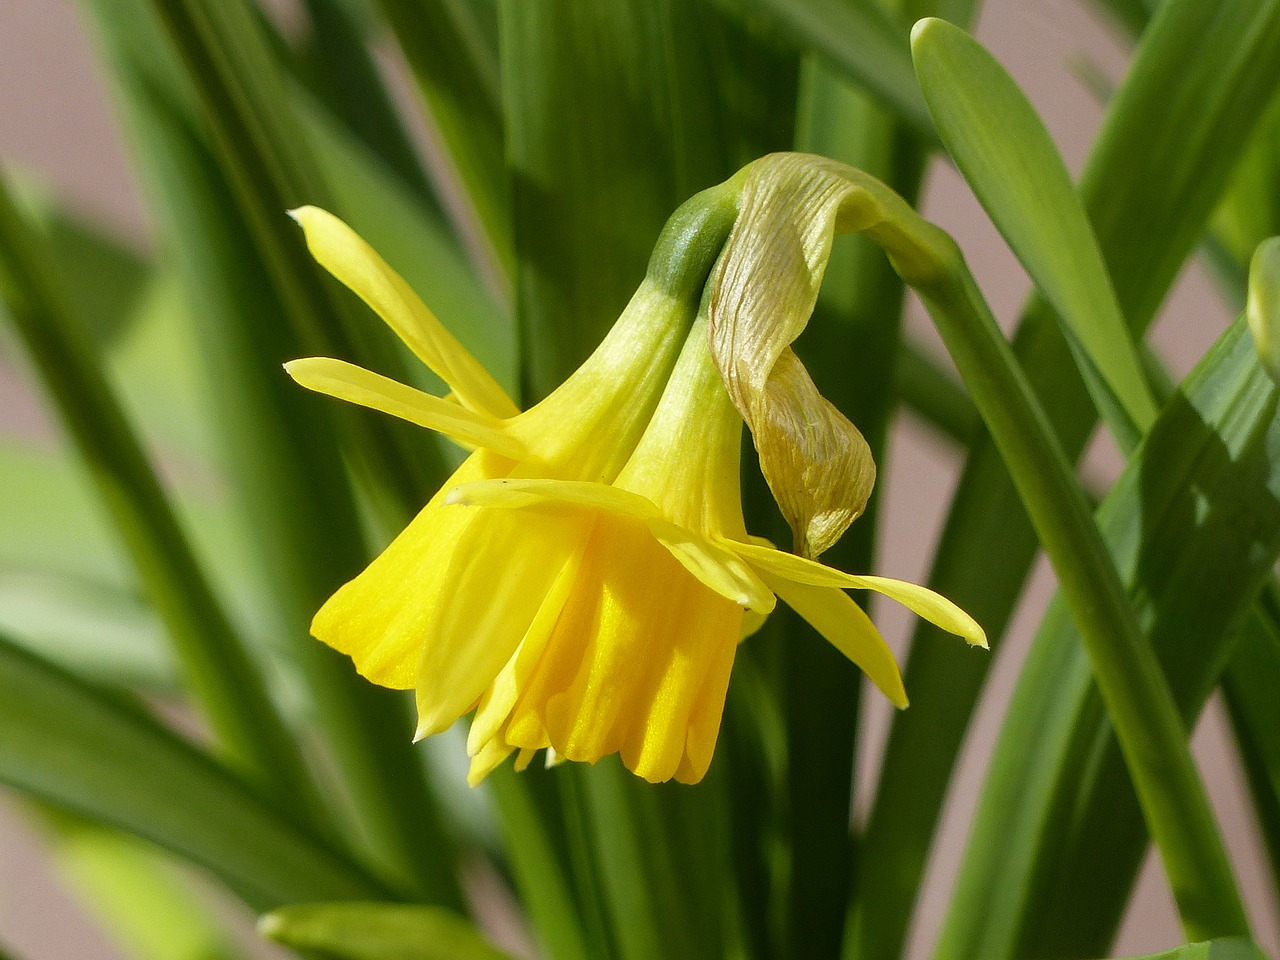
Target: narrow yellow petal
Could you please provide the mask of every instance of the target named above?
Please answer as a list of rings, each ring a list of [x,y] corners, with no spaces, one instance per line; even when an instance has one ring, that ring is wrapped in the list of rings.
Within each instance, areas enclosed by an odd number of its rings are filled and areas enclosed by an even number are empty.
[[[505,744],[499,739],[489,740],[478,752],[472,756],[467,778],[469,786],[476,787],[513,752],[513,748]]]
[[[974,646],[987,647],[985,632],[973,618],[951,601],[926,587],[889,578],[848,574],[817,562],[756,543],[747,544],[727,541],[721,541],[746,559],[758,572],[799,584],[828,587],[871,590],[888,596],[939,627],[962,638]]]
[[[505,478],[495,481],[481,481],[453,486],[446,502],[457,505],[493,507],[513,509],[553,508],[568,506],[604,512],[644,521],[657,515],[657,507],[644,497],[603,483],[532,478]]]
[[[904,709],[908,703],[897,662],[880,633],[865,612],[849,597],[839,589],[800,583],[765,573],[764,578],[776,594],[842,653],[861,669],[896,706]]]
[[[406,282],[350,227],[332,214],[313,206],[305,206],[291,211],[291,215],[303,229],[308,247],[316,261],[365,301],[428,367],[445,381],[467,407],[500,418],[514,417],[519,409],[483,367],[440,322]]]
[[[775,596],[745,562],[732,551],[711,540],[676,524],[654,517],[647,523],[655,538],[691,573],[706,586],[722,596],[763,616],[771,612],[776,604]]]
[[[611,485],[581,481],[506,478],[455,486],[450,491],[447,502],[451,504],[528,509],[564,507],[576,507],[646,522],[654,538],[703,584],[733,602],[762,614],[768,614],[776,604],[773,594],[734,551],[710,539],[662,518],[654,504],[646,498]]]
[[[385,413],[443,434],[469,448],[485,447],[512,459],[523,459],[528,455],[522,444],[507,432],[502,421],[488,414],[474,411],[454,402],[436,397],[349,363],[332,358],[314,357],[291,361],[285,364],[285,369],[294,380],[308,389]]]

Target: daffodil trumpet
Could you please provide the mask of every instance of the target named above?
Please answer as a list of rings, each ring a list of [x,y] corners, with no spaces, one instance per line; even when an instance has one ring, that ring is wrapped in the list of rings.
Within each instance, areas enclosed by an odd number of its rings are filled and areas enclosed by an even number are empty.
[[[704,285],[738,211],[741,176],[690,201],[668,223],[640,288],[597,351],[549,397],[523,413],[387,264],[339,219],[313,207],[294,212],[315,258],[367,302],[452,392],[438,398],[334,358],[308,358],[285,365],[302,386],[396,416],[448,436],[474,452],[387,549],[324,604],[311,624],[314,636],[351,657],[360,673],[377,684],[416,691],[419,738],[440,732],[472,710],[470,781],[476,784],[513,752],[520,768],[537,752],[587,763],[617,752],[630,770],[651,781],[698,782],[710,765],[737,643],[783,599],[864,670],[896,705],[907,701],[893,655],[866,614],[843,592],[845,588],[875,589],[973,643],[986,645],[981,629],[961,610],[925,588],[884,578],[852,576],[747,536],[740,502],[739,461],[743,420],[712,357]]]

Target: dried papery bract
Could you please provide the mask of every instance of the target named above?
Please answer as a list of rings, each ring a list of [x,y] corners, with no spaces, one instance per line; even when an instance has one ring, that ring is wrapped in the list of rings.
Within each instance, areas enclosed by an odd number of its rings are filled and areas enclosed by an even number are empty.
[[[896,197],[876,180],[839,163],[804,154],[773,154],[758,161],[749,168],[740,196],[740,213],[714,274],[710,306],[712,352],[733,401],[752,432],[764,476],[793,531],[796,553],[813,558],[834,544],[864,509],[875,481],[875,466],[869,447],[859,430],[821,394],[790,346],[806,326],[814,309],[835,233],[888,229],[886,207]]]

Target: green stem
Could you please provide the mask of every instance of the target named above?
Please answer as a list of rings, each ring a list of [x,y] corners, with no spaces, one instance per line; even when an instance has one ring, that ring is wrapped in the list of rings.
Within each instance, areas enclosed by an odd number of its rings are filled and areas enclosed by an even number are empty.
[[[1227,854],[1187,743],[1187,735],[1157,661],[1138,624],[1080,488],[1045,416],[951,238],[922,222],[908,227],[914,236],[893,229],[884,246],[896,264],[908,265],[903,277],[919,291],[1000,450],[1054,568],[1093,667],[1101,693],[1113,722],[1153,837],[1161,853],[1188,937],[1197,941],[1219,936],[1249,935],[1249,927]]]
[[[0,285],[13,318],[68,431],[84,461],[159,614],[166,623],[187,682],[227,757],[288,808],[298,809],[300,799],[313,794],[295,745],[272,705],[261,676],[249,658],[203,571],[153,468],[95,358],[95,351],[61,300],[59,281],[0,177]]]

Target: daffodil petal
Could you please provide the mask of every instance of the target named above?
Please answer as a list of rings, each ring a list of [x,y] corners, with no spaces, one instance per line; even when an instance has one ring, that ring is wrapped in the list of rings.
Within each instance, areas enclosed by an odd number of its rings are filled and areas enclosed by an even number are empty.
[[[896,706],[904,709],[908,703],[897,662],[880,633],[865,612],[849,597],[839,589],[800,583],[765,573],[764,578],[777,595],[865,673]]]
[[[582,550],[578,550],[562,568],[516,650],[485,692],[474,716],[468,738],[468,751],[474,755],[488,742],[500,734],[521,692],[543,652],[574,586],[582,558]]]
[[[519,409],[486,370],[440,322],[406,282],[357,234],[339,218],[315,206],[305,206],[289,212],[303,229],[308,247],[316,261],[366,302],[425,364],[456,392],[466,407],[501,418],[514,417]]]
[[[975,620],[953,602],[926,587],[885,577],[853,575],[757,542],[743,543],[725,540],[724,543],[750,563],[758,572],[795,583],[816,586],[870,590],[886,595],[941,628],[962,638],[971,645],[987,647],[985,632]]]
[[[648,525],[655,538],[694,576],[706,586],[722,596],[761,615],[766,615],[773,610],[776,600],[773,593],[741,558],[732,551],[695,532],[660,518],[650,518]]]
[[[476,412],[451,401],[433,396],[355,365],[332,358],[314,357],[291,361],[285,364],[285,369],[294,380],[308,389],[391,415],[445,435],[470,448],[484,447],[513,459],[523,459],[527,454],[522,444],[504,430],[503,421],[487,414]]]
[[[859,577],[862,587],[887,596],[944,630],[960,637],[973,646],[988,648],[988,643],[984,630],[971,616],[947,598],[924,586],[894,579],[876,576]]]
[[[565,564],[574,562],[589,524],[567,523],[560,517],[528,515],[516,516],[494,512],[477,516],[453,551],[451,562],[438,589],[440,601],[426,627],[416,681],[419,738],[446,729],[479,700],[518,647],[544,606]]]
[[[494,739],[489,741],[477,752],[472,756],[467,777],[468,784],[472,787],[476,787],[513,752],[514,748],[507,745],[499,739]]]
[[[505,478],[497,482],[482,481],[457,485],[448,492],[447,503],[459,505],[495,507],[515,509],[546,508],[569,506],[604,512],[643,521],[657,515],[657,508],[651,501],[639,495],[603,483],[543,479]]]
[[[774,595],[734,551],[710,539],[660,517],[655,505],[645,497],[610,485],[581,481],[510,478],[459,485],[449,492],[447,502],[452,504],[523,509],[564,505],[599,511],[647,523],[651,533],[685,568],[707,587],[738,604],[763,614],[769,613],[775,605]]]

